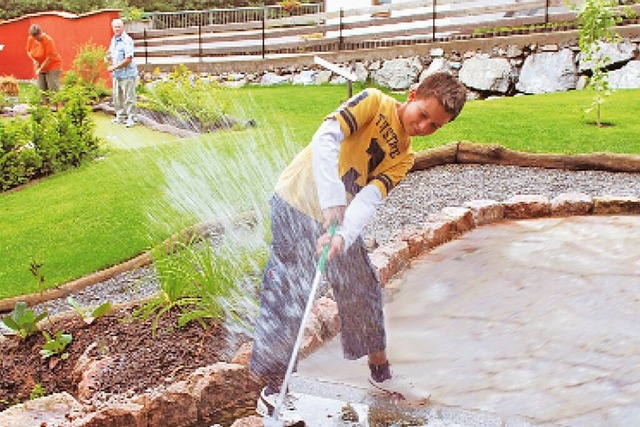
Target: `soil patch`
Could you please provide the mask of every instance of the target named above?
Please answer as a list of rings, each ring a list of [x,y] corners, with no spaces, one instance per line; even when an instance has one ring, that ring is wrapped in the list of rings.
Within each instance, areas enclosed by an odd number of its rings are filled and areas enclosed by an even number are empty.
[[[54,321],[54,328],[50,328],[45,319],[43,328],[72,334],[74,340],[67,348],[69,356],[66,360],[56,357],[41,359],[40,350],[44,342],[43,334],[35,334],[22,341],[18,336],[7,336],[0,343],[0,411],[17,402],[28,400],[37,384],[45,388],[47,394],[66,391],[75,396],[79,379],[72,374],[75,365],[89,346],[94,346],[88,352],[89,356],[108,356],[114,361],[109,366],[109,373],[101,377],[99,385],[100,395],[106,397],[116,394],[140,393],[151,388],[181,380],[198,368],[220,362],[229,362],[238,347],[225,329],[217,325],[203,327],[199,322],[192,322],[180,328],[175,327],[178,311],[168,312],[160,321],[154,337],[150,318],[145,321],[130,319],[136,306],[115,309],[108,315],[97,319],[89,326],[78,315],[64,316]]]

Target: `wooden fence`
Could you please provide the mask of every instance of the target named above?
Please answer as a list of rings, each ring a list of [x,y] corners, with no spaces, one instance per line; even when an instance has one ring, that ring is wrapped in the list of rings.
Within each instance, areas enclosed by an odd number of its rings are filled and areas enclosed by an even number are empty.
[[[236,23],[205,25],[182,28],[160,29],[147,29],[129,34],[136,40],[136,55],[147,63],[152,57],[167,57],[200,58],[216,56],[254,56],[264,58],[268,55],[367,49],[385,46],[405,45],[490,36],[496,31],[515,33],[547,31],[565,27],[575,27],[576,12],[563,1],[551,0],[491,0],[480,1],[458,0],[428,0],[351,10],[345,9],[335,12],[325,12],[270,19],[266,13],[258,20]],[[640,12],[640,5],[634,5],[636,13]],[[635,18],[627,21],[637,22]]]

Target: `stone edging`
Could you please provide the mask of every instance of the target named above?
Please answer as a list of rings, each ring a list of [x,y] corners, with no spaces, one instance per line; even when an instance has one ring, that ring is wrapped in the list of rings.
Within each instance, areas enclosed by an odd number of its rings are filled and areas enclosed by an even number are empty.
[[[441,165],[452,164],[490,164],[575,170],[598,170],[640,173],[640,155],[633,155],[602,153],[595,153],[572,155],[527,153],[510,150],[498,145],[472,143],[463,141],[449,144],[417,153],[413,171],[418,171]],[[50,300],[64,297],[92,285],[109,279],[119,274],[150,264],[152,260],[148,251],[123,263],[72,281],[44,292],[8,298],[0,300],[0,313],[11,311],[18,301],[24,301],[30,306]],[[201,233],[210,228],[221,224],[207,223],[198,225],[167,240],[164,244],[169,244],[194,233]],[[243,218],[249,218],[251,214],[243,214]]]

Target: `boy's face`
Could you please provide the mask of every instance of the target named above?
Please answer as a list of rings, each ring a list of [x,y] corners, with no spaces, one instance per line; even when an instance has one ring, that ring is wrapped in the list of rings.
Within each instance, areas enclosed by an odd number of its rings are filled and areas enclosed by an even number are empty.
[[[409,92],[407,100],[399,110],[399,117],[406,133],[410,136],[426,136],[431,134],[450,121],[451,115],[446,112],[438,99],[432,96],[421,99],[417,99],[415,89]]]

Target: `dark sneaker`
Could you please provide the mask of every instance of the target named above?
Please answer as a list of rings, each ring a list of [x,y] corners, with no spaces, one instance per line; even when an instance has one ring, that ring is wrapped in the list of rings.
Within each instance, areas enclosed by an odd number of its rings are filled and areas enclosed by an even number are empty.
[[[305,424],[302,418],[297,412],[294,405],[295,397],[289,394],[287,394],[283,403],[280,409],[280,413],[278,417],[278,421],[281,421],[285,427],[304,427]],[[263,417],[273,418],[275,409],[279,395],[279,392],[267,394],[267,388],[263,388],[258,399],[256,407],[256,412]]]
[[[389,379],[392,377],[388,361],[381,365],[376,365],[369,363],[370,372],[371,374],[371,378],[374,382],[379,383]]]

